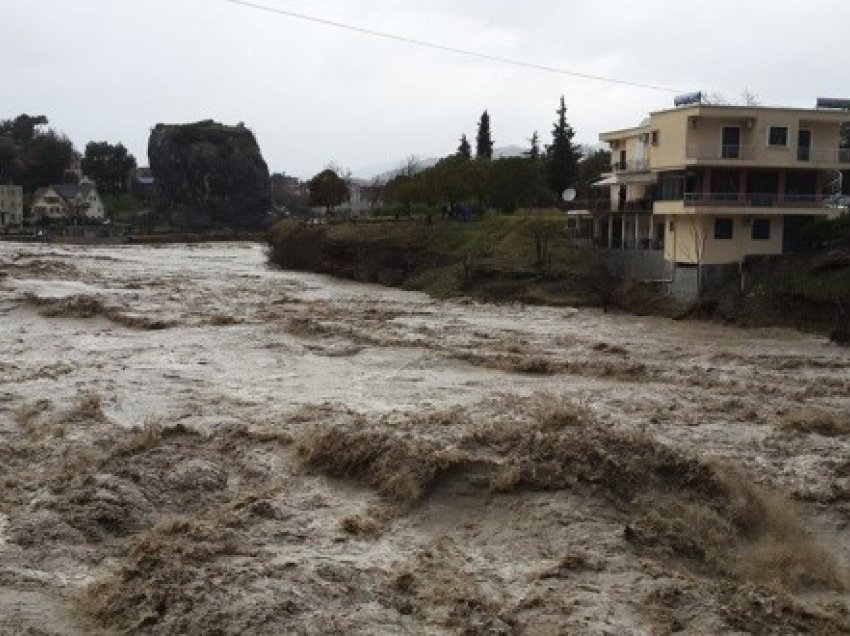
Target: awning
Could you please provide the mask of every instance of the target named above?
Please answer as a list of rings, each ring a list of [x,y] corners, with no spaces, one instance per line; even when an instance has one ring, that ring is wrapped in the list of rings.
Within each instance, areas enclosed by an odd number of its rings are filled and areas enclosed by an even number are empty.
[[[652,173],[639,173],[627,174],[620,173],[611,175],[593,183],[591,187],[608,187],[616,185],[641,184],[655,184],[657,181],[657,176]]]
[[[591,184],[591,187],[607,187],[618,184],[617,177],[616,175],[612,175]]]

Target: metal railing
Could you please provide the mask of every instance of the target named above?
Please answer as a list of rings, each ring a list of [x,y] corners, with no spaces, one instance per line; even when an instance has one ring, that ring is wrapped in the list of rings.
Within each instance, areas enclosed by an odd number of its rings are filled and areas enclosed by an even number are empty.
[[[736,144],[726,145],[720,144],[688,143],[686,149],[686,158],[690,159],[713,160],[753,160],[755,156],[755,146],[751,145]],[[850,149],[843,148],[802,146],[793,147],[789,146],[788,150],[795,150],[796,161],[807,162],[850,163]]]
[[[821,195],[781,194],[772,193],[685,193],[684,198],[685,205],[702,205],[740,207],[824,207],[828,202],[828,197]]]

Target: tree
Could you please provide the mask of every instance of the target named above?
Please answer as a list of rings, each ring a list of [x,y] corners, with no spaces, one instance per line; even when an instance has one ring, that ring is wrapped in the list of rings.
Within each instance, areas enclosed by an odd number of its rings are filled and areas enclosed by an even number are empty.
[[[529,150],[524,153],[528,158],[535,162],[540,158],[540,153],[539,138],[538,133],[535,129],[531,138],[529,138],[530,147]]]
[[[61,182],[64,172],[75,155],[73,143],[66,137],[52,130],[38,134],[19,152],[13,174],[14,181],[22,185],[26,192],[33,192],[40,187]]]
[[[302,189],[300,181],[295,177],[289,176],[284,173],[275,173],[270,176],[271,188],[271,197],[272,205],[278,210],[288,215],[300,217],[308,217],[311,211],[309,206],[309,202]]]
[[[113,145],[105,141],[97,142],[92,141],[86,145],[85,153],[82,159],[82,167],[84,174],[94,180],[100,190],[106,193],[119,193],[127,190],[127,179],[132,170],[136,168],[136,160],[121,143]]]
[[[761,105],[761,101],[758,95],[751,92],[746,86],[741,93],[741,103],[745,106],[757,106]]]
[[[566,119],[566,109],[564,97],[560,97],[560,106],[556,112],[558,117],[553,127],[552,134],[553,139],[551,145],[547,147],[547,185],[559,196],[566,189],[575,183],[579,154],[573,143],[574,132]]]
[[[21,147],[25,146],[33,140],[38,133],[37,127],[48,123],[47,117],[43,115],[34,116],[30,116],[26,114],[22,114],[12,120],[6,120],[0,121],[0,137],[5,137],[11,140],[14,145]]]
[[[493,145],[489,113],[485,110],[480,117],[476,139],[476,159],[490,160],[492,157]]]
[[[467,160],[471,159],[471,147],[469,142],[464,132],[461,137],[459,146],[457,150],[457,156],[463,159]]]
[[[600,197],[610,196],[610,188],[593,189],[593,184],[600,180],[602,174],[609,171],[611,163],[611,151],[600,149],[587,151],[578,164],[577,177],[574,184],[579,200],[590,202],[597,190]]]
[[[334,170],[327,168],[313,177],[309,182],[310,194],[310,204],[319,207],[324,207],[329,215],[333,208],[344,202],[349,197],[349,190],[346,183]]]
[[[519,157],[497,159],[491,163],[488,181],[488,200],[490,204],[508,213],[512,212],[519,207],[535,205],[538,197],[540,186],[540,175],[534,162],[530,159]]]
[[[69,139],[53,130],[44,130],[40,128],[49,122],[44,115],[32,116],[23,114],[13,119],[0,120],[0,182],[9,182],[22,185],[28,194],[40,187],[60,182],[65,170],[75,154],[73,145]]]

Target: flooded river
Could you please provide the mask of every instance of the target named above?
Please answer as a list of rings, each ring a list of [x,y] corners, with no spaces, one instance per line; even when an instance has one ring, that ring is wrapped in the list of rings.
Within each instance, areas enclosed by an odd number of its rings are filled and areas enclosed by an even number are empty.
[[[792,330],[756,330],[573,309],[435,301],[425,295],[270,268],[259,244],[216,244],[104,248],[0,244],[0,633],[70,634],[129,630],[153,633],[298,633],[646,633],[845,629],[850,603],[846,590],[850,549],[850,350]],[[754,504],[762,517],[744,522],[740,511]]]

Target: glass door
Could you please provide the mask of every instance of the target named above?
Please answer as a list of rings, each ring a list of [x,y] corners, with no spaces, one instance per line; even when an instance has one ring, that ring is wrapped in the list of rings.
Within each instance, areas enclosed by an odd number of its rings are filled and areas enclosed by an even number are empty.
[[[726,126],[722,128],[722,148],[721,157],[724,159],[736,159],[740,158],[740,140],[741,134],[740,127],[734,126]]]
[[[811,147],[812,137],[811,130],[805,129],[800,129],[798,132],[797,159],[801,161],[810,161]]]

